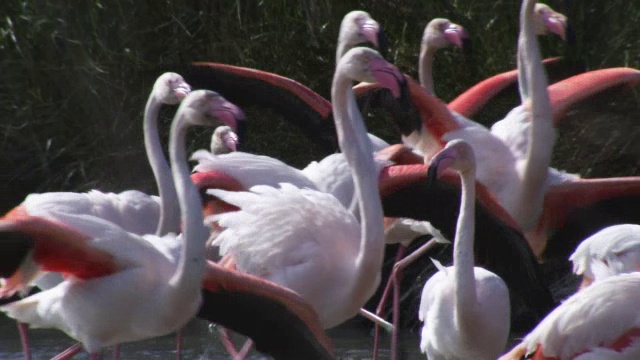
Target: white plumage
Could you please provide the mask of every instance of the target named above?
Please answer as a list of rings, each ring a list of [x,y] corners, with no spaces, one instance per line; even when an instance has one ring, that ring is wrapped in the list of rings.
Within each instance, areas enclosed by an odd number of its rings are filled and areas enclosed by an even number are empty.
[[[281,161],[271,157],[241,152],[234,152],[227,154],[214,155],[205,150],[198,150],[192,154],[191,160],[199,162],[192,171],[199,172],[220,171],[240,182],[246,190],[256,185],[265,185],[276,187],[282,182],[290,183],[302,188],[307,188],[316,189],[315,184],[310,180],[299,170],[286,164]]]
[[[239,207],[243,210],[213,216],[225,230],[215,240],[214,245],[220,245],[221,255],[232,254],[238,269],[286,286],[295,291],[308,301],[320,315],[321,323],[327,327],[334,326],[355,314],[359,308],[337,311],[336,303],[348,302],[348,291],[327,295],[327,289],[334,289],[336,283],[342,283],[346,274],[352,273],[359,248],[357,243],[352,240],[360,238],[360,225],[353,215],[330,194],[310,189],[301,189],[283,182],[278,189],[267,186],[254,186],[247,192],[231,192],[220,190],[208,190],[209,194],[219,197],[224,201]]]
[[[640,299],[640,273],[635,273],[618,275],[597,282],[572,296],[553,311],[523,340],[527,353],[534,352],[540,346],[545,356],[566,360],[570,359],[579,360],[593,359],[608,360],[631,360],[640,358],[640,339],[636,333],[631,344],[622,351],[607,350],[606,347],[630,330],[636,330],[640,328],[640,313],[637,306]]]
[[[634,224],[622,224],[608,227],[597,232],[581,242],[569,259],[573,262],[573,271],[578,275],[582,275],[585,279],[584,284],[588,284],[594,281],[598,281],[606,277],[622,273],[633,272],[640,270],[640,225]],[[598,268],[594,269],[594,265],[600,267],[598,272]]]

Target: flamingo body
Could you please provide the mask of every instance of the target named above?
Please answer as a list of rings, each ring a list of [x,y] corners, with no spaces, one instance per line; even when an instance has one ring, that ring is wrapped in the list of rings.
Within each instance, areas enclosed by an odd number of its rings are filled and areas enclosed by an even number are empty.
[[[640,271],[640,225],[632,224],[622,224],[608,227],[594,234],[582,242],[576,249],[569,259],[573,262],[574,273],[578,275],[582,275],[584,279],[583,284],[588,284],[617,274]]]
[[[527,353],[537,352],[536,356],[541,359],[574,360],[598,359],[619,360],[637,359],[640,354],[640,337],[638,331],[640,324],[636,303],[640,296],[640,272],[614,276],[595,283],[569,298],[548,315],[523,341]],[[619,342],[620,338],[628,337],[627,341]],[[617,342],[618,349],[612,349]]]
[[[447,144],[445,148],[435,156],[429,169],[433,176],[447,168],[451,168],[460,174],[462,189],[459,214],[454,243],[453,265],[447,269],[434,260],[439,271],[424,284],[418,317],[425,322],[422,331],[421,350],[431,359],[495,359],[503,350],[509,333],[510,321],[510,308],[509,291],[504,281],[497,275],[487,270],[474,266],[475,210],[475,168],[474,151],[470,145],[459,139]]]
[[[451,335],[459,328],[456,318],[456,310],[452,299],[455,295],[453,276],[453,266],[441,269],[426,282],[422,292],[419,315],[420,320],[429,325],[422,327],[420,349],[431,359],[492,359],[503,351],[505,342],[509,329],[508,323],[496,323],[495,318],[509,318],[509,292],[503,280],[493,273],[480,267],[474,267],[474,276],[477,293],[478,312],[481,316],[477,320],[479,324],[484,324],[474,336],[464,337]]]

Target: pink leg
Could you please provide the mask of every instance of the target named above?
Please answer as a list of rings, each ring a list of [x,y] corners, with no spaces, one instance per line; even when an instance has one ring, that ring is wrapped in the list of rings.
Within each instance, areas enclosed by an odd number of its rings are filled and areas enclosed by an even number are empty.
[[[17,322],[17,325],[20,336],[21,341],[25,360],[31,360],[31,356],[30,349],[28,341],[27,327],[25,323]]]
[[[384,290],[377,308],[376,309],[376,315],[381,316],[390,290],[393,283],[393,271],[389,278]],[[378,346],[379,342],[380,330],[380,326],[375,322],[374,331],[373,360],[377,360]],[[401,260],[404,254],[406,247],[400,244],[398,248],[394,265]],[[392,332],[396,330],[394,329]]]
[[[120,358],[120,349],[119,345],[114,345],[113,350],[113,360],[119,360]]]
[[[182,358],[183,340],[183,329],[179,329],[176,334],[177,350],[177,360],[181,360]]]
[[[238,352],[235,347],[229,336],[229,331],[225,328],[219,327],[220,339],[221,342],[225,348],[231,356],[231,357],[235,359],[238,355]]]
[[[253,346],[253,341],[250,339],[245,342],[245,343],[240,351],[233,359],[234,360],[244,360],[247,356]]]
[[[431,239],[409,255],[394,264],[390,277],[393,282],[394,291],[393,298],[393,327],[391,343],[391,360],[398,360],[398,345],[399,323],[399,308],[400,286],[401,274],[402,270],[433,248],[437,243],[435,239]]]
[[[83,349],[81,344],[80,343],[76,343],[70,347],[54,357],[50,360],[68,360],[73,358],[76,354],[80,353]]]
[[[391,339],[391,360],[398,360],[398,350],[399,318],[399,308],[400,286],[402,279],[402,271],[397,269],[396,264],[397,266],[398,262],[394,265],[394,269],[392,270],[393,288],[393,302],[392,319],[393,327]]]

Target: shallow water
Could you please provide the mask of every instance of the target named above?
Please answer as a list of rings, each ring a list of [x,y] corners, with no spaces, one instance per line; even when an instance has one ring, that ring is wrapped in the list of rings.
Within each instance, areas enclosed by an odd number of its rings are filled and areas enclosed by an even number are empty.
[[[185,328],[185,333],[183,359],[213,360],[230,358],[218,340],[215,329],[211,329],[206,321],[194,320]],[[372,338],[370,329],[351,323],[329,331],[329,335],[332,339],[336,354],[338,359],[355,360],[372,358]],[[145,341],[123,344],[120,351],[120,359],[175,359],[175,336],[171,335]],[[30,329],[29,333],[33,360],[40,360],[49,359],[76,342],[59,331],[42,329]],[[18,332],[14,321],[9,319],[5,315],[0,315],[0,360],[19,360],[23,358]],[[418,348],[418,335],[407,332],[401,336],[401,346],[403,353],[403,359],[425,359],[421,355]],[[383,336],[378,359],[389,359],[389,336]],[[248,359],[258,359],[269,358],[254,352]],[[103,359],[111,359],[111,351],[108,349],[103,352]],[[74,359],[89,359],[86,352],[78,355]],[[236,344],[241,344],[241,340],[237,339]]]

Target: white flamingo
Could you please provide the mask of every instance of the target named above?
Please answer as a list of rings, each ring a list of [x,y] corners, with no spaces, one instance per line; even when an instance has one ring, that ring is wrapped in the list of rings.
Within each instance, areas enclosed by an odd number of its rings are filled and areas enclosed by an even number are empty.
[[[376,171],[372,156],[372,150],[361,116],[356,106],[351,84],[353,80],[382,82],[398,96],[401,76],[397,69],[383,60],[377,52],[364,48],[355,48],[344,55],[337,67],[333,82],[332,97],[341,150],[345,155],[353,173],[361,218],[361,223],[331,195],[308,189],[301,189],[289,184],[281,184],[280,189],[264,186],[253,187],[250,192],[229,192],[221,190],[208,190],[211,194],[239,207],[241,211],[222,214],[215,217],[225,229],[216,241],[220,243],[222,252],[232,255],[238,269],[263,277],[291,288],[312,304],[325,328],[333,327],[354,316],[378,285],[383,254],[382,212],[377,187]]]
[[[431,359],[494,359],[504,350],[509,332],[510,318],[509,293],[506,285],[502,279],[493,273],[482,268],[474,266],[474,254],[473,250],[475,219],[475,162],[473,148],[462,140],[453,140],[433,159],[430,168],[430,177],[449,168],[455,170],[460,174],[462,185],[461,203],[454,243],[453,266],[445,268],[434,260],[440,271],[435,274],[424,284],[418,317],[424,322],[421,335],[421,350]]]
[[[581,288],[584,288],[592,283],[617,274],[640,271],[640,225],[634,224],[622,224],[611,226],[601,230],[581,242],[569,259],[572,261],[574,273],[583,277]]]
[[[195,315],[201,303],[201,284],[205,266],[204,247],[208,232],[203,224],[200,196],[190,180],[185,151],[185,138],[188,127],[194,125],[208,126],[229,116],[229,103],[216,93],[202,90],[191,93],[183,102],[172,124],[169,150],[183,225],[183,234],[158,237],[153,235],[141,236],[125,231],[116,225],[90,215],[74,214],[58,214],[62,222],[31,215],[5,220],[1,223],[2,232],[9,235],[20,234],[29,241],[32,247],[19,269],[5,281],[0,291],[0,295],[9,295],[29,285],[28,274],[40,268],[64,273],[68,275],[62,283],[52,288],[4,306],[0,309],[11,317],[35,327],[54,327],[79,340],[94,358],[102,347],[166,334],[178,330]]]
[[[554,310],[510,352],[502,356],[498,360],[519,360],[526,355],[533,354],[532,360],[631,360],[640,358],[640,317],[638,313],[637,303],[640,298],[640,273],[634,272],[610,277],[596,282],[573,295]]]
[[[431,95],[435,95],[433,80],[433,63],[436,51],[442,48],[452,45],[459,47],[463,47],[463,41],[469,37],[466,30],[461,26],[443,18],[435,18],[428,23],[424,30],[421,42],[419,61],[419,78],[421,86]]]

